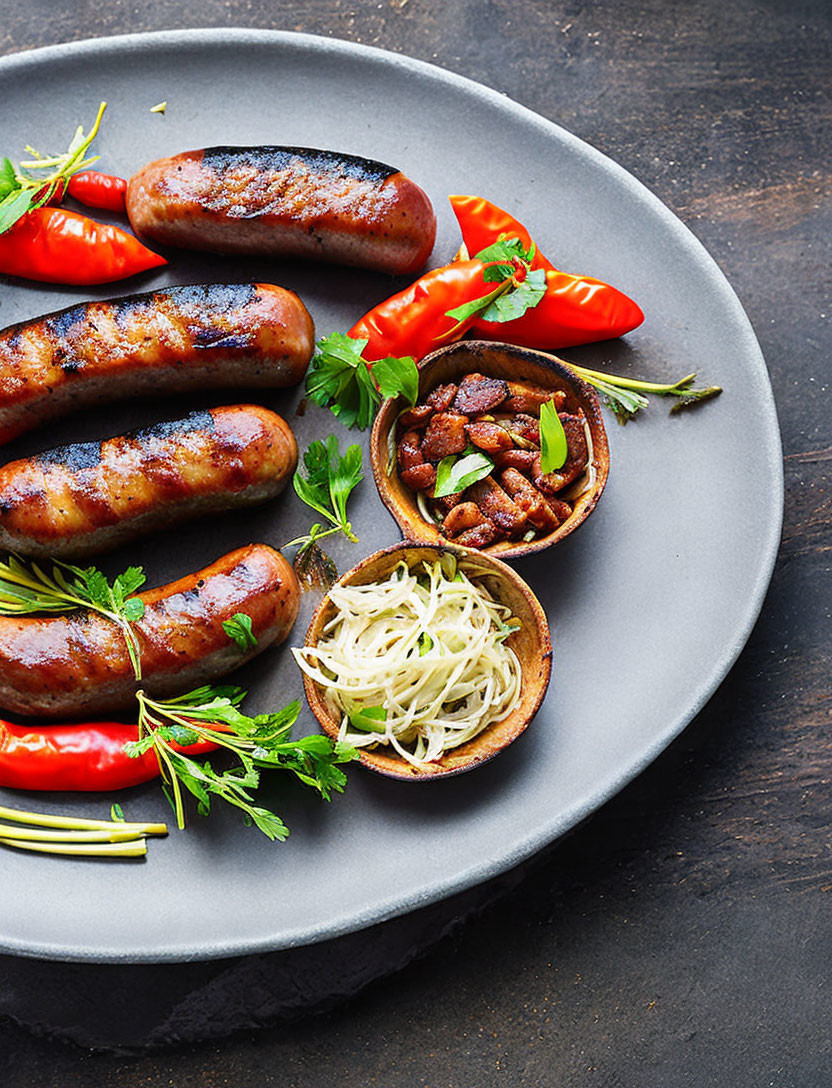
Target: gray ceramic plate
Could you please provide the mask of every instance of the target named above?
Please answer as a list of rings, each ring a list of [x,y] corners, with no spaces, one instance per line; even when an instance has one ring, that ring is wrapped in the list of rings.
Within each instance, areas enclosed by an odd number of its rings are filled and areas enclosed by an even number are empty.
[[[783,507],[779,434],[766,369],[751,328],[732,290],[702,246],[663,205],[622,169],[568,133],[483,87],[422,63],[341,42],[279,33],[218,30],[110,39],[22,54],[0,62],[4,153],[63,147],[77,122],[90,123],[100,99],[110,102],[98,146],[103,168],[127,177],[148,159],[215,143],[280,143],[339,149],[395,163],[428,190],[440,217],[435,263],[444,263],[459,242],[445,194],[478,192],[515,211],[555,263],[612,281],[643,304],[647,320],[627,341],[564,354],[658,380],[695,370],[726,387],[723,397],[698,411],[669,419],[663,403],[625,430],[610,422],[612,470],[604,500],[585,527],[557,548],[517,565],[548,608],[557,653],[549,697],[532,728],[498,760],[471,775],[424,786],[409,786],[353,770],[348,792],[330,805],[276,781],[266,788],[293,830],[286,845],[274,845],[227,813],[156,843],[145,863],[82,863],[0,852],[0,950],[67,959],[153,961],[216,957],[314,942],[400,914],[484,880],[527,857],[587,816],[649,763],[702,707],[737,657],[759,612],[775,559]],[[165,274],[126,286],[131,291],[164,283],[260,278],[291,286],[306,300],[321,334],[346,327],[395,285],[374,273],[183,255]],[[134,548],[129,558],[145,563],[152,584],[178,576],[251,539],[287,542],[311,520],[291,494],[266,509],[197,526]],[[197,403],[140,403],[78,416],[3,451],[10,457],[68,440],[105,436]],[[300,694],[301,682],[286,648],[267,653],[239,678],[251,688],[251,706],[262,710]],[[353,511],[361,543],[332,549],[342,570],[398,535],[368,480]],[[3,326],[90,296],[86,293],[6,282],[0,286],[0,322]],[[2,803],[105,815],[109,798],[19,795],[6,791]],[[121,797],[129,818],[163,818],[167,804],[152,784]],[[300,444],[333,429],[330,414],[314,408],[295,421]],[[260,398],[292,417],[300,393]],[[314,602],[309,601],[295,631],[299,641]],[[149,110],[163,99],[169,104],[164,117]],[[117,286],[96,292],[105,297],[126,292]]]

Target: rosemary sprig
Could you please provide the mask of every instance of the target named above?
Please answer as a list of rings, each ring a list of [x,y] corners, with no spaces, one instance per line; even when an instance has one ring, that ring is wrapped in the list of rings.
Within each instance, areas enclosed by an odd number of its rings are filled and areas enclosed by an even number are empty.
[[[146,581],[142,568],[130,567],[110,584],[102,572],[95,567],[81,568],[53,560],[51,574],[33,562],[28,562],[13,554],[4,562],[0,560],[0,615],[21,615],[45,612],[52,613],[70,612],[80,608],[92,609],[114,621],[122,631],[136,680],[141,680],[140,646],[132,624],[144,616],[144,602],[133,595]]]
[[[569,363],[570,367],[584,380],[600,391],[620,423],[624,424],[634,417],[639,411],[648,407],[649,402],[646,394],[678,398],[671,408],[671,413],[676,413],[694,404],[720,395],[723,389],[718,386],[694,388],[692,384],[696,376],[695,371],[674,383],[656,383],[594,371]]]
[[[248,717],[238,709],[246,690],[232,686],[206,686],[165,702],[152,699],[143,691],[137,692],[139,739],[125,746],[129,755],[138,756],[152,749],[159,760],[165,790],[180,829],[185,827],[184,791],[196,798],[199,815],[208,815],[214,796],[243,811],[246,822],[256,826],[271,840],[284,840],[290,832],[277,813],[256,804],[250,792],[259,785],[260,769],[289,771],[305,784],[316,789],[327,802],[333,791],[342,793],[347,776],[335,765],[356,759],[358,754],[352,747],[317,734],[293,740],[288,736],[301,707],[296,700],[277,713]],[[211,743],[236,756],[237,764],[228,770],[216,770],[209,761],[197,762],[179,749],[202,741]]]

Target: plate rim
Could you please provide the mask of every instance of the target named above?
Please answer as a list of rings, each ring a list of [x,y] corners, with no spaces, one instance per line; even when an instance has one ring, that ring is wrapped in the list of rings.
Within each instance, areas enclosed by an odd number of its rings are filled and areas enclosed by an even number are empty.
[[[112,948],[68,946],[54,941],[15,940],[0,936],[0,952],[31,958],[75,962],[108,963],[168,963],[230,958],[317,944],[391,920],[453,896],[502,875],[550,845],[586,819],[646,769],[685,729],[708,703],[741,654],[760,615],[774,571],[782,533],[784,502],[784,475],[782,441],[769,372],[754,330],[737,294],[713,256],[685,222],[631,172],[580,137],[501,92],[441,66],[386,49],[322,35],[272,29],[203,27],[86,38],[0,56],[0,77],[80,55],[110,54],[122,50],[133,52],[165,46],[299,46],[317,54],[354,55],[452,85],[508,115],[518,117],[568,146],[570,152],[596,166],[646,203],[696,259],[724,302],[730,303],[732,319],[746,357],[753,363],[762,381],[758,409],[763,412],[768,444],[764,451],[772,471],[766,537],[757,576],[741,622],[734,625],[733,636],[700,684],[698,697],[660,731],[638,757],[597,783],[592,793],[495,860],[473,864],[457,872],[454,879],[430,883],[420,895],[391,895],[371,908],[320,924],[267,938],[171,944],[139,955]]]

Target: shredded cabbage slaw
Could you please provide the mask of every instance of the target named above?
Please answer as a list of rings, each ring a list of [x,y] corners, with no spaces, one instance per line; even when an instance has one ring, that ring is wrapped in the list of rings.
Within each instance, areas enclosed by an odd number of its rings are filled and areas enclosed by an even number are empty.
[[[342,717],[339,738],[357,747],[388,746],[409,763],[418,766],[438,760],[445,752],[469,741],[493,723],[505,719],[520,700],[522,677],[520,662],[506,640],[517,627],[509,608],[495,600],[481,580],[471,580],[452,555],[409,569],[405,561],[400,562],[385,580],[364,585],[334,586],[327,594],[337,613],[325,626],[317,645],[292,650],[300,669],[326,691]]]

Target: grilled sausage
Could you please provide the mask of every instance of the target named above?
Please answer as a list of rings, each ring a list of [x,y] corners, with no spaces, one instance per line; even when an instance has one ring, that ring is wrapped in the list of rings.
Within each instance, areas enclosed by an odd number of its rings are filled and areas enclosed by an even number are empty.
[[[17,714],[51,718],[93,716],[131,708],[137,686],[160,699],[179,694],[228,673],[270,645],[286,638],[297,617],[300,587],[290,564],[274,549],[261,544],[240,548],[195,574],[139,595],[145,604],[145,616],[134,624],[141,650],[143,681],[136,683],[121,629],[105,616],[87,611],[51,617],[0,617],[0,706]],[[244,650],[225,633],[222,624],[240,611],[250,615],[257,647]]]
[[[126,211],[135,232],[157,243],[218,252],[308,258],[380,270],[394,274],[414,273],[424,264],[435,243],[436,223],[433,207],[423,190],[394,168],[372,160],[329,151],[292,147],[220,147],[187,152],[148,164],[129,180]]]
[[[0,467],[0,547],[27,555],[73,559],[110,549],[145,532],[208,513],[259,503],[277,495],[297,465],[297,448],[291,430],[280,416],[262,407],[247,405],[211,409],[100,442],[88,442],[61,447]]]
[[[314,345],[314,328],[308,312],[296,295],[275,285],[249,284],[176,286],[145,294],[85,303],[0,331],[0,444],[50,419],[88,405],[131,396],[220,387],[286,387],[297,383],[305,373]]]

